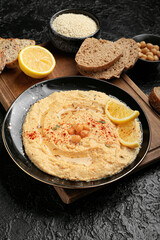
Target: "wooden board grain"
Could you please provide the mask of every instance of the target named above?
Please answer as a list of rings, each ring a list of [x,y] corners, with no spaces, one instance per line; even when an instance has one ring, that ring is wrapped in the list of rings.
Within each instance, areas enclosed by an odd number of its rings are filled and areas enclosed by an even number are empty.
[[[65,76],[71,76],[78,75],[78,73],[74,59],[74,56],[59,51],[54,49],[51,43],[46,43],[42,45],[47,48],[54,54],[56,61],[56,66],[52,73],[48,77],[44,79],[33,79],[25,75],[19,68],[13,69],[5,69],[0,76],[0,100],[6,111],[8,110],[11,105],[20,94],[29,87],[38,82],[48,79]],[[148,154],[146,156],[143,161],[134,171],[134,172],[144,168],[150,164],[152,164],[160,159],[160,139],[159,135],[160,125],[160,121],[159,117],[152,109],[148,101],[148,98],[128,76],[124,72],[120,79],[115,79],[111,81],[112,83],[126,91],[137,101],[144,111],[149,121],[151,132],[151,142]],[[75,190],[71,189],[67,189],[55,187],[55,189],[59,195],[63,202],[68,204],[80,198],[100,189],[100,187],[96,188]]]
[[[46,43],[42,45],[44,46],[50,50],[54,55],[56,60],[56,66],[53,72],[48,76],[44,79],[34,79],[25,75],[19,68],[13,69],[5,69],[1,75],[0,76],[0,100],[5,109],[6,110],[7,110],[17,97],[25,90],[31,86],[41,81],[58,77],[75,75],[79,74],[76,68],[74,58],[71,54],[63,53],[54,49],[51,43]]]

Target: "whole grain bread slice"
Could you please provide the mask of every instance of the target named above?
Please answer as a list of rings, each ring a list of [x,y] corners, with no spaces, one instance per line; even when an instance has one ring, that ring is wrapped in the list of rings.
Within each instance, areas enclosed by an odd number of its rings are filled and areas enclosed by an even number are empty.
[[[99,79],[106,79],[108,80],[116,77],[118,79],[125,68],[126,70],[132,67],[138,58],[138,49],[137,45],[135,41],[131,39],[122,38],[115,42],[117,43],[121,46],[123,54],[119,59],[118,61],[117,61],[110,67],[106,70],[99,72],[92,72],[84,71],[80,68],[77,66],[78,71],[83,75],[86,76]]]
[[[117,40],[116,42],[121,46],[124,48],[125,48],[125,59],[126,57],[125,66],[125,70],[127,70],[134,66],[135,62],[137,61],[139,56],[137,43],[132,39],[120,38],[122,39]]]
[[[34,40],[26,39],[21,39],[17,38],[15,39],[17,44],[18,44],[19,48],[19,50],[21,50],[25,47],[32,45],[35,45],[35,41]]]
[[[35,45],[35,41],[34,40],[26,39],[22,39],[14,38],[16,39],[10,38],[8,39],[0,38],[0,46],[2,50],[6,56],[6,63],[5,63],[7,68],[16,68],[18,65],[18,55],[20,51],[21,50],[25,47],[31,45]]]
[[[0,48],[0,75],[1,73],[5,67],[6,63],[6,56],[3,50]]]
[[[9,68],[14,68],[17,64],[17,57],[19,52],[19,48],[18,44],[17,44],[15,39],[12,38],[6,39],[1,38],[0,41],[0,46],[3,52],[5,53],[6,57],[6,66]]]
[[[156,87],[154,87],[149,96],[149,101],[153,108],[160,114],[160,86]]]
[[[83,42],[78,51],[75,57],[75,60],[79,69],[83,71],[94,72],[98,71],[96,72],[102,71],[108,68],[116,62],[122,55],[122,50],[119,44],[109,41],[101,39],[90,38],[86,38]]]

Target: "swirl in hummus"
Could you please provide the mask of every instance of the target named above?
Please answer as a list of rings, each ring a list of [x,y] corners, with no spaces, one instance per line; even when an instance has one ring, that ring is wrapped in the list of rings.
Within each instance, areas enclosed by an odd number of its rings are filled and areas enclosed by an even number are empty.
[[[117,132],[117,126],[109,120],[104,110],[106,102],[111,98],[104,93],[95,91],[85,91],[73,90],[71,91],[56,92],[45,98],[37,102],[30,108],[23,125],[23,140],[25,151],[32,162],[41,170],[51,175],[70,180],[85,181],[97,180],[119,172],[133,161],[136,157],[139,151],[139,148],[129,148],[120,144]],[[136,130],[139,141],[140,143],[142,134],[139,121],[136,119]]]

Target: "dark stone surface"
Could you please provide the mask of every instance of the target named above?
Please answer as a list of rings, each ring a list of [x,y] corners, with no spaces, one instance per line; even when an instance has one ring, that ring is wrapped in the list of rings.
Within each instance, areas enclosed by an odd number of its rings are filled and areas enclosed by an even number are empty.
[[[155,164],[144,170],[106,187],[105,188],[70,205],[63,204],[53,187],[39,182],[33,179],[20,170],[7,154],[0,136],[0,240],[47,240],[58,239],[105,240],[111,239],[114,240],[139,240],[143,239],[148,240],[155,240],[160,239],[160,169],[159,164]],[[159,34],[160,12],[160,4],[159,0],[152,1],[124,0],[119,1],[101,0],[76,1],[70,0],[66,1],[54,0],[14,1],[1,0],[0,5],[0,36],[5,38],[14,37],[35,39],[38,44],[48,40],[48,36],[47,31],[50,17],[57,11],[67,8],[82,8],[97,14],[101,22],[102,30],[102,37],[111,40],[115,40],[121,37],[132,37],[135,35],[143,33],[150,33]],[[142,72],[138,69],[133,68],[129,73],[132,79],[148,95],[153,87],[160,85],[160,69],[153,70],[149,74],[146,70]],[[2,106],[0,106],[0,126],[2,123],[5,113]]]

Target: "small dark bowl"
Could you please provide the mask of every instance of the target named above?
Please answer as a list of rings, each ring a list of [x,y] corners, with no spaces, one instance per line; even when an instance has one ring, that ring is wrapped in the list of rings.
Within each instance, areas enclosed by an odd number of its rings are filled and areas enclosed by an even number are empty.
[[[160,36],[151,34],[143,34],[135,36],[132,38],[137,42],[145,41],[147,43],[152,43],[154,45],[158,45],[160,48]],[[146,60],[139,58],[136,64],[137,65],[148,68],[148,69],[156,67],[160,64],[160,60],[156,61],[152,61]]]
[[[78,50],[83,41],[88,37],[92,37],[99,38],[100,36],[100,24],[98,19],[95,15],[84,10],[76,9],[66,9],[61,11],[60,11],[53,15],[50,20],[49,29],[49,35],[52,42],[55,47],[62,51],[75,54]],[[85,15],[89,17],[95,21],[97,25],[97,31],[90,35],[80,38],[74,38],[65,36],[60,34],[53,29],[52,24],[55,18],[65,13],[70,13],[81,14]]]

